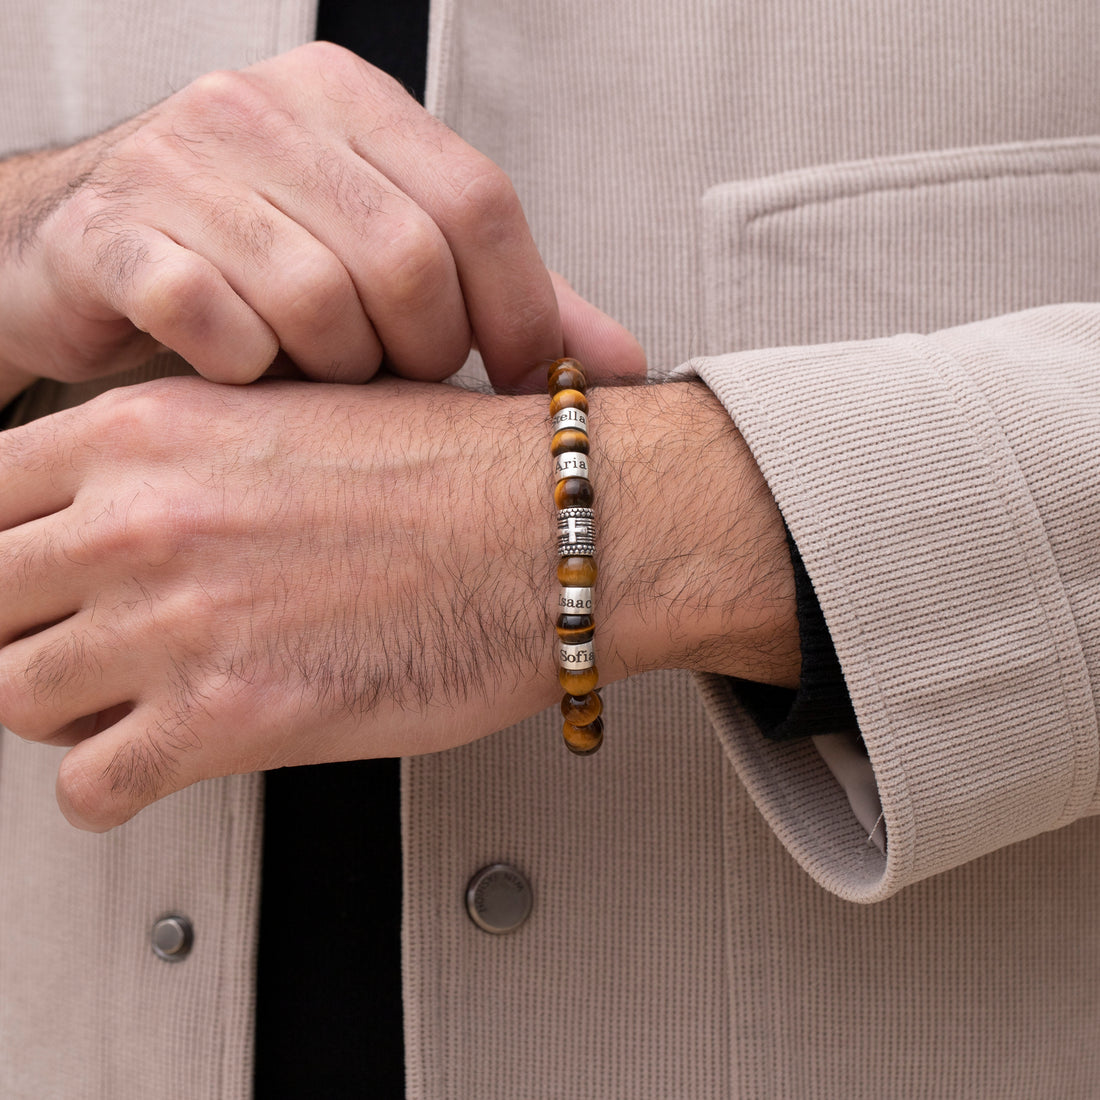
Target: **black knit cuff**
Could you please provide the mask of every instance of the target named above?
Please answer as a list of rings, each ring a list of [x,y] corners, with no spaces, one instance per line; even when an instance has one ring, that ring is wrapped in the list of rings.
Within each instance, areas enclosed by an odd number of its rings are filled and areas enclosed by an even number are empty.
[[[797,612],[801,650],[800,686],[794,690],[737,679],[733,681],[740,700],[766,737],[775,740],[789,740],[823,733],[858,732],[858,726],[837,656],[810,579],[797,548],[788,530],[787,540],[794,572]]]

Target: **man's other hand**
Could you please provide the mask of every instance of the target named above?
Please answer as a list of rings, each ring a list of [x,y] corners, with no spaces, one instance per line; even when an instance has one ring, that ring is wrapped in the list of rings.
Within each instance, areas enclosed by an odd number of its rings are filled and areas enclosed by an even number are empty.
[[[180,377],[118,390],[0,436],[0,723],[27,739],[72,747],[61,766],[57,797],[70,820],[84,828],[109,829],[161,796],[204,778],[296,764],[438,751],[487,735],[558,702],[554,623],[556,547],[546,396],[494,396],[386,377],[364,387],[269,381],[240,388]],[[791,570],[781,519],[751,456],[724,410],[702,384],[591,390],[593,480],[600,531],[596,645],[602,684],[652,668],[685,667],[786,684],[797,683],[799,659]]]
[[[243,70],[206,75],[141,115],[72,148],[18,156],[0,164],[0,382],[45,377],[71,382],[113,373],[144,360],[161,344],[180,354],[209,380],[245,383],[263,375],[281,350],[309,379],[364,382],[384,363],[391,372],[424,381],[451,375],[476,345],[494,384],[509,391],[538,388],[545,362],[566,353],[583,358],[597,378],[610,363],[629,379],[641,376],[645,362],[632,336],[560,283],[558,295],[533,241],[516,193],[505,173],[419,106],[393,79],[340,47],[317,42]]]

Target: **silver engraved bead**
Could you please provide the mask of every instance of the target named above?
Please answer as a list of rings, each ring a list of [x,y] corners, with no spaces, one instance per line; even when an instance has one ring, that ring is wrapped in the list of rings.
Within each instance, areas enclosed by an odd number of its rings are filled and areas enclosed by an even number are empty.
[[[552,422],[552,432],[556,434],[560,430],[570,428],[582,431],[587,434],[587,414],[582,410],[575,408],[565,408],[553,415]]]
[[[579,452],[566,452],[554,457],[554,470],[558,480],[570,477],[589,478],[588,456]]]
[[[557,522],[558,526],[559,546],[562,552],[583,552],[570,549],[583,545],[594,545],[596,534],[593,509],[584,507],[572,507],[559,510]]]
[[[571,644],[559,643],[559,663],[561,668],[572,671],[577,671],[592,668],[595,664],[595,654],[593,641],[579,644]]]
[[[568,587],[562,586],[559,591],[558,614],[581,615],[591,615],[593,611],[593,587]]]

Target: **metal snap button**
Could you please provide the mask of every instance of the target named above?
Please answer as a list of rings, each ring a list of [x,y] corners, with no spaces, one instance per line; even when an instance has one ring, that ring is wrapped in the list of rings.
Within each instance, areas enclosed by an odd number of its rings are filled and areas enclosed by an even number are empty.
[[[513,865],[498,863],[480,869],[469,881],[466,891],[466,907],[471,920],[481,929],[489,934],[502,935],[515,931],[529,918],[533,904],[533,892],[528,878]]]
[[[188,956],[194,943],[194,932],[192,924],[186,917],[177,915],[168,915],[156,920],[151,933],[151,943],[154,954],[159,958],[168,962],[181,962]]]

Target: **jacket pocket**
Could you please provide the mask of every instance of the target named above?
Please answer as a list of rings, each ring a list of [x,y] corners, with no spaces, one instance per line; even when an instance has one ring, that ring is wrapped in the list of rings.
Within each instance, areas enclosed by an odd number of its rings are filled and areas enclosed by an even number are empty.
[[[977,147],[815,167],[754,180],[715,185],[703,196],[705,334],[711,354],[766,346],[819,343],[934,330],[1025,308],[1059,302],[1100,300],[1100,136],[1053,141]]]

